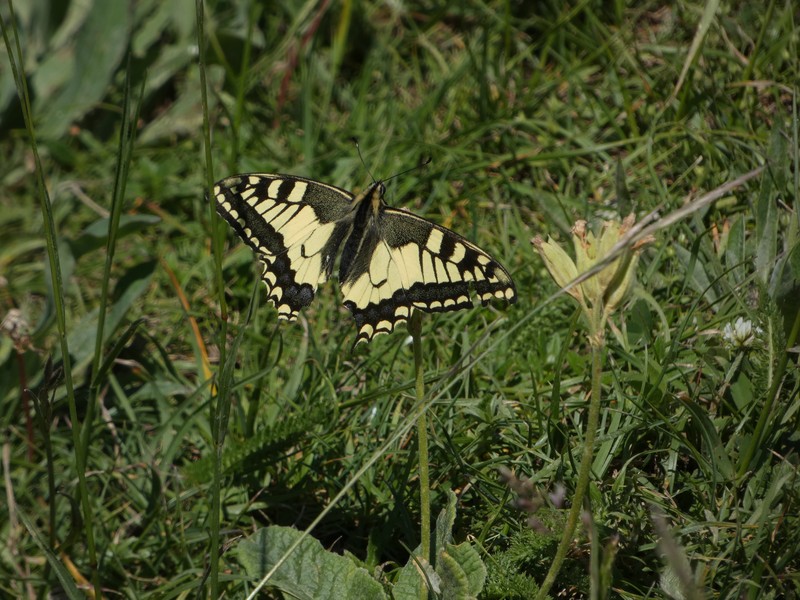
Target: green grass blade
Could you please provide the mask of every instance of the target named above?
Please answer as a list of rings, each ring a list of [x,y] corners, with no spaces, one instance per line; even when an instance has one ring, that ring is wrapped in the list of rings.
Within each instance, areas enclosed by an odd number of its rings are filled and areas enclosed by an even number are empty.
[[[93,514],[86,479],[86,464],[84,460],[85,452],[81,445],[81,435],[83,427],[78,416],[67,337],[67,328],[65,306],[65,295],[58,249],[58,240],[52,208],[44,176],[44,170],[38,149],[24,67],[24,60],[16,28],[16,22],[12,0],[8,4],[14,43],[13,48],[10,41],[5,19],[0,12],[0,27],[8,53],[17,89],[34,160],[40,209],[42,214],[58,333],[64,370],[64,376],[70,415],[72,422],[72,434],[83,517],[84,531],[86,538],[89,565],[96,597],[101,597],[101,591],[93,526]]]
[[[214,177],[209,116],[208,111],[208,86],[206,72],[205,6],[203,0],[195,0],[197,39],[199,55],[198,64],[201,82],[201,97],[203,112],[203,135],[205,186],[212,233],[212,245],[214,250],[216,283],[221,314],[220,348],[220,364],[225,365],[229,361],[226,346],[227,326],[227,310],[224,295],[225,290],[222,279],[222,220],[216,216],[216,201],[213,194]],[[209,405],[214,443],[215,456],[208,529],[209,529],[209,593],[212,598],[219,597],[220,517],[220,497],[222,485],[221,471],[222,445],[224,438],[224,428],[220,428],[220,416],[219,412],[221,403],[229,403],[228,389],[219,390],[223,395],[218,395],[216,403],[213,398]]]
[[[70,600],[85,600],[85,594],[79,590],[69,572],[62,562],[45,541],[33,523],[29,518],[25,512],[19,511],[18,516],[36,544],[45,556],[50,566],[56,575],[63,591]]]
[[[104,332],[106,321],[106,311],[108,306],[111,275],[117,244],[117,238],[128,176],[133,153],[136,128],[143,100],[146,78],[142,78],[139,93],[133,113],[131,115],[131,57],[129,56],[127,64],[125,89],[114,185],[111,201],[111,208],[106,243],[106,257],[101,284],[98,319],[92,368],[94,373],[98,373],[102,359]],[[97,393],[97,386],[93,385],[94,392]]]
[[[671,100],[676,99],[681,90],[684,82],[688,73],[698,56],[709,30],[719,6],[719,0],[707,0],[704,5],[702,15],[687,55],[677,82],[671,96]],[[685,110],[682,106],[681,113]]]

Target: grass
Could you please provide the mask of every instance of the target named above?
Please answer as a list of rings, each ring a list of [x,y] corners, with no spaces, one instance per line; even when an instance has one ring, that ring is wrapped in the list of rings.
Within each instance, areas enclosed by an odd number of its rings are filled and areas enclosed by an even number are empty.
[[[421,539],[416,421],[424,411],[428,426],[430,496],[434,519],[453,489],[459,498],[453,536],[478,548],[488,574],[481,598],[527,598],[536,595],[553,559],[577,482],[591,390],[591,358],[585,325],[571,298],[561,295],[528,240],[550,235],[570,253],[572,223],[672,211],[762,165],[766,171],[659,231],[639,257],[637,282],[605,332],[600,415],[584,512],[551,593],[602,598],[791,598],[800,595],[798,513],[798,339],[800,296],[797,13],[791,3],[540,3],[486,2],[442,4],[208,2],[203,13],[201,71],[197,59],[198,19],[191,2],[93,3],[104,10],[54,12],[52,0],[0,6],[6,36],[0,78],[1,209],[0,214],[0,409],[4,439],[0,595],[33,598],[55,593],[138,597],[245,596],[253,587],[236,552],[238,540],[269,524],[308,527],[325,548],[353,554],[389,588]],[[356,331],[335,282],[324,285],[296,324],[279,323],[265,301],[252,256],[212,214],[203,194],[211,181],[240,171],[284,172],[361,191],[371,180],[350,139],[356,136],[369,170],[383,179],[432,157],[431,164],[390,181],[387,200],[456,230],[497,256],[515,277],[519,302],[422,318],[424,402],[416,402],[414,356],[405,329],[351,350]],[[19,89],[23,79],[30,93],[30,126]],[[732,326],[739,317],[752,323],[752,339]]]

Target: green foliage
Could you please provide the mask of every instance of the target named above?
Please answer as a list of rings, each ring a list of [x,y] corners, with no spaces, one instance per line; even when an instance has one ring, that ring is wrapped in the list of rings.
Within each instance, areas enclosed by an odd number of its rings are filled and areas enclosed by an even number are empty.
[[[391,595],[397,600],[419,598],[425,589],[432,589],[438,597],[445,599],[460,599],[467,600],[477,598],[483,589],[486,577],[486,569],[476,549],[468,542],[454,544],[452,530],[455,522],[457,500],[454,492],[449,492],[447,506],[439,514],[435,527],[435,535],[432,548],[433,564],[428,564],[420,557],[420,547],[409,557],[408,561],[399,573]]]
[[[312,429],[320,427],[325,415],[318,409],[316,412],[302,412],[287,416],[271,424],[265,423],[249,436],[230,439],[224,449],[221,461],[225,475],[244,482],[248,481],[251,475],[273,467],[279,463],[284,455],[292,449],[298,439],[302,438],[304,433]],[[211,456],[207,456],[187,466],[185,473],[194,481],[207,483],[211,478]],[[285,483],[297,485],[299,481],[288,481]]]
[[[256,531],[253,535],[239,543],[238,556],[249,576],[257,581],[269,573],[278,563],[285,553],[291,552],[286,560],[278,567],[269,583],[293,597],[302,599],[327,598],[350,598],[379,599],[387,597],[380,583],[372,578],[366,569],[358,567],[352,560],[325,550],[320,543],[310,536],[303,537],[301,532],[287,527],[274,526]],[[293,549],[299,539],[299,544]]]
[[[194,34],[193,3],[189,0],[180,0],[165,4],[156,0],[107,2],[100,0],[62,3],[51,0],[32,0],[13,3],[17,19],[16,23],[24,49],[37,123],[37,135],[43,139],[56,141],[63,137],[73,123],[92,113],[93,120],[103,113],[96,108],[104,101],[119,102],[118,76],[131,43],[135,71],[140,74],[147,68],[149,81],[146,98],[151,100],[159,88],[184,72],[194,58],[191,49]],[[169,127],[163,124],[169,119],[172,133],[188,131],[175,126],[186,113],[171,110],[171,117],[163,117],[148,126],[145,137],[155,139],[153,131],[158,130],[165,136]],[[0,79],[0,108],[7,109],[15,96],[9,71],[4,70]],[[95,126],[110,131],[115,125],[108,114],[97,120]],[[0,121],[2,129],[15,125],[11,118]],[[195,115],[194,126],[200,123]]]
[[[538,584],[545,576],[550,560],[555,552],[558,542],[557,529],[540,531],[526,528],[518,531],[508,537],[506,548],[493,553],[489,571],[489,578],[487,582],[486,597],[496,599],[506,598],[510,600],[534,597],[539,590]],[[556,523],[563,527],[563,518]],[[570,576],[562,572],[562,579]],[[554,520],[545,518],[548,522]],[[537,516],[542,517],[541,511]],[[557,513],[552,516],[556,518]]]
[[[206,1],[205,39],[198,45],[194,2],[17,0],[0,4],[5,35],[0,52],[0,422],[5,436],[2,466],[5,500],[0,507],[0,596],[23,597],[84,593],[85,585],[130,598],[210,594],[209,560],[218,568],[217,593],[239,598],[252,587],[229,544],[277,524],[302,529],[328,510],[314,530],[313,562],[335,557],[397,586],[402,575],[414,590],[421,580],[408,559],[419,542],[419,517],[412,354],[402,331],[352,351],[355,330],[334,281],[324,285],[296,324],[279,323],[265,302],[251,252],[220,229],[221,273],[217,276],[206,180],[198,48],[204,49],[213,179],[246,171],[293,173],[359,191],[371,181],[349,138],[357,136],[369,171],[384,179],[432,156],[432,164],[389,181],[387,200],[457,230],[504,261],[521,296],[517,305],[425,316],[422,326],[429,432],[432,505],[453,512],[448,490],[458,493],[458,516],[446,521],[450,547],[429,571],[450,588],[475,596],[485,567],[482,598],[530,597],[544,578],[557,541],[528,527],[529,514],[512,503],[516,495],[496,474],[504,466],[544,489],[574,490],[586,416],[590,361],[579,320],[527,242],[536,234],[563,242],[575,221],[671,212],[763,164],[764,173],[663,230],[641,254],[632,294],[611,319],[602,379],[603,401],[587,499],[593,525],[578,529],[553,593],[653,599],[681,591],[678,569],[662,554],[650,507],[657,507],[701,594],[709,598],[797,597],[800,397],[797,353],[800,305],[798,90],[800,33],[794,3],[531,3],[512,1],[441,3]],[[566,510],[556,502],[535,514],[558,537]],[[31,92],[32,130],[25,123],[20,81]],[[210,528],[220,537],[212,560]]]
[[[386,594],[380,584],[351,556],[341,556],[326,550],[318,541],[292,528],[272,526],[258,531],[238,544],[238,555],[248,574],[260,584],[267,583],[296,598],[387,598]],[[477,551],[469,542],[453,543],[452,528],[455,521],[457,499],[451,491],[448,498],[448,505],[437,518],[433,566],[424,562],[417,549],[399,571],[391,588],[391,597],[397,600],[419,598],[421,590],[430,584],[440,598],[466,600],[478,597],[483,588],[486,576],[486,569]]]

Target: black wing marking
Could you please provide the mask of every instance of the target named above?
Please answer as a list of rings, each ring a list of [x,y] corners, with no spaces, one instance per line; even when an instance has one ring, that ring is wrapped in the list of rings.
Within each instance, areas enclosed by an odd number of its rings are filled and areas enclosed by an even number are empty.
[[[218,212],[256,253],[263,265],[262,278],[267,288],[269,299],[278,310],[279,319],[295,320],[299,310],[309,305],[313,299],[318,285],[330,277],[339,247],[351,227],[353,195],[342,189],[299,177],[268,174],[243,174],[220,180],[213,188]]]

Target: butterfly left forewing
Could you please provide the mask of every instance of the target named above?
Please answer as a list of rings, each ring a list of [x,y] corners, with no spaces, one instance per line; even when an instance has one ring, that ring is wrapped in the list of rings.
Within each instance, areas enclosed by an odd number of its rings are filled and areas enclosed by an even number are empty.
[[[338,248],[349,230],[352,195],[342,189],[299,177],[269,174],[246,174],[229,177],[215,183],[214,192],[217,204],[217,211],[255,252],[262,264],[262,279],[267,288],[269,301],[278,309],[279,318],[294,320],[300,310],[311,303],[318,285],[326,280],[330,275]]]
[[[341,283],[346,305],[353,314],[359,329],[357,342],[372,340],[375,335],[391,332],[398,324],[406,321],[414,308],[428,312],[450,311],[471,307],[475,296],[484,304],[495,298],[515,303],[516,293],[512,279],[505,269],[487,253],[452,231],[405,211],[385,207],[376,217],[374,227],[366,234],[347,276]]]

